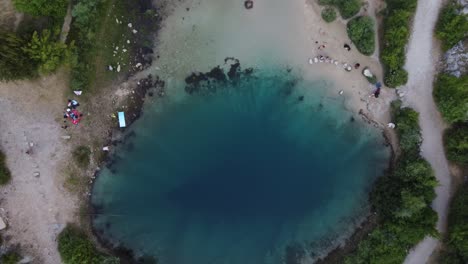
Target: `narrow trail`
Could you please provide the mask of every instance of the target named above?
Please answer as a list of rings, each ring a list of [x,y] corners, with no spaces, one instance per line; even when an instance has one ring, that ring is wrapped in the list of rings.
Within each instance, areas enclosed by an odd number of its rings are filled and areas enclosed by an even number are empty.
[[[439,186],[436,189],[436,197],[432,204],[432,206],[439,216],[437,224],[437,228],[439,232],[444,233],[447,227],[447,216],[449,201],[451,190],[451,177],[443,146],[442,137],[445,124],[434,102],[432,95],[434,77],[436,73],[435,67],[438,57],[437,47],[435,46],[433,34],[439,11],[442,6],[442,0],[419,0],[413,25],[412,32],[407,52],[407,61],[405,67],[409,73],[409,77],[407,85],[401,89],[406,93],[405,99],[405,103],[420,113],[420,118],[419,122],[421,127],[423,140],[421,148],[422,155],[431,165],[439,182]],[[438,245],[439,241],[431,237],[427,237],[411,250],[404,263],[407,264],[418,264],[427,263],[434,250]]]

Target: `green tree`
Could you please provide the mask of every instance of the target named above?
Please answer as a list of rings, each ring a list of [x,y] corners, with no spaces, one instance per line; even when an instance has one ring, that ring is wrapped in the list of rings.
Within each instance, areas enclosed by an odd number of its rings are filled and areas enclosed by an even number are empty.
[[[442,47],[445,51],[451,48],[461,40],[466,38],[468,30],[468,15],[459,11],[464,8],[460,6],[456,3],[457,2],[452,0],[443,8],[440,14],[436,27],[436,37],[442,41]]]
[[[52,72],[56,70],[63,60],[65,56],[67,48],[66,44],[57,41],[58,31],[57,31],[52,35],[50,30],[47,29],[42,31],[40,35],[36,32],[33,33],[31,41],[23,49],[28,55],[32,60],[36,61],[39,66],[39,72],[43,74],[47,74]]]
[[[0,257],[0,263],[5,264],[17,264],[21,259],[20,255],[18,253],[14,252],[9,252]]]
[[[374,21],[370,17],[364,16],[360,16],[352,19],[347,23],[347,30],[349,38],[350,38],[360,52],[365,55],[372,55],[375,50],[375,38]]]
[[[340,14],[344,19],[348,19],[356,15],[359,11],[361,7],[361,0],[318,0],[318,3],[322,5],[332,5],[338,8]]]
[[[464,123],[456,123],[450,128],[445,131],[444,137],[445,149],[447,157],[450,161],[458,163],[464,165],[468,165],[468,125]]]
[[[467,121],[468,119],[468,75],[465,75],[459,78],[451,75],[442,73],[438,77],[435,83],[433,93],[435,101],[444,119],[451,123]]]
[[[387,8],[385,11],[385,15],[383,25],[383,32],[381,58],[385,70],[384,79],[385,84],[389,87],[396,87],[405,84],[408,79],[408,73],[403,69],[405,62],[406,55],[405,52],[405,47],[409,38],[410,26],[409,24],[416,8],[417,0],[386,0]]]
[[[322,10],[321,15],[324,21],[328,23],[333,22],[336,18],[336,13],[334,8],[330,7],[327,7]]]
[[[66,11],[68,3],[68,0],[12,0],[17,10],[35,16],[45,16],[57,18],[62,18],[66,15]]]
[[[22,49],[27,43],[21,38],[13,33],[11,33],[0,30],[0,80],[9,80],[22,79],[33,76],[35,67],[34,62],[30,61],[26,53]]]

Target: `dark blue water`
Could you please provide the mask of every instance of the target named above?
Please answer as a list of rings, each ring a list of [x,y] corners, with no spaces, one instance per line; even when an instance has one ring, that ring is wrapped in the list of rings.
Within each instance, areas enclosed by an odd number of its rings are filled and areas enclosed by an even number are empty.
[[[286,249],[291,245],[303,247],[307,255],[317,253],[320,248],[331,245],[331,240],[353,227],[353,222],[367,210],[367,193],[373,181],[387,165],[388,153],[379,134],[343,108],[341,97],[328,97],[324,95],[328,84],[324,81],[306,82],[285,71],[279,71],[257,72],[254,77],[246,77],[235,83],[218,83],[209,91],[185,96],[181,86],[178,94],[157,101],[147,108],[143,117],[135,124],[132,135],[118,148],[114,163],[102,172],[97,181],[93,193],[93,202],[99,209],[94,225],[108,240],[146,254],[156,256],[162,264],[247,264],[280,263],[287,258]]]

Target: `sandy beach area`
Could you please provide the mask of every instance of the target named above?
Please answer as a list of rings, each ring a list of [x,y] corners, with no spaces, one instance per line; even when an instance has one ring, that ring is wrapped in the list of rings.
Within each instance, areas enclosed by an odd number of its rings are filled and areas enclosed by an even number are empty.
[[[64,187],[66,179],[64,171],[68,168],[73,146],[93,142],[95,146],[101,147],[107,141],[113,124],[109,114],[131,94],[137,81],[149,73],[157,74],[170,84],[174,77],[180,77],[196,69],[209,69],[223,62],[226,54],[226,47],[236,47],[228,51],[246,65],[256,63],[257,54],[261,54],[265,45],[274,43],[271,58],[275,60],[279,58],[284,65],[298,68],[306,79],[326,78],[336,83],[335,89],[330,91],[330,96],[345,98],[347,108],[354,113],[361,111],[383,126],[389,121],[388,105],[394,98],[394,90],[384,88],[378,99],[369,97],[373,88],[361,73],[363,67],[368,66],[382,80],[382,72],[378,58],[378,51],[371,57],[361,55],[347,37],[345,21],[339,19],[331,24],[325,23],[320,16],[321,7],[312,0],[280,1],[256,0],[253,10],[245,10],[241,1],[231,1],[233,6],[226,19],[232,21],[233,28],[215,30],[213,35],[190,34],[193,25],[206,18],[206,14],[225,7],[213,5],[213,9],[207,10],[197,8],[202,0],[188,0],[173,6],[172,14],[165,20],[156,43],[155,52],[160,58],[154,61],[152,67],[123,83],[117,83],[95,95],[84,109],[88,120],[76,128],[61,129],[64,104],[69,94],[68,77],[64,71],[32,81],[0,82],[0,143],[7,157],[7,163],[12,173],[11,184],[0,188],[0,215],[8,222],[8,228],[3,237],[9,245],[21,244],[22,253],[32,259],[34,263],[61,263],[57,250],[56,237],[67,222],[77,222],[80,202],[86,198],[71,192]],[[319,55],[328,56],[342,63],[360,63],[361,68],[347,73],[341,66],[325,63],[309,64],[309,59]],[[374,17],[382,7],[382,1],[376,0],[360,11]],[[186,27],[185,34],[180,36],[172,34],[174,27]],[[258,34],[263,34],[262,42],[251,43],[249,39]],[[92,164],[90,171],[83,172],[84,177],[91,177],[98,164]],[[208,54],[203,49],[212,49],[212,57],[196,58],[197,54]],[[353,49],[349,52],[342,47],[347,42]],[[62,139],[66,135],[71,135],[72,140]],[[272,4],[281,6],[270,10]],[[320,45],[326,45],[325,49],[318,49]],[[189,60],[186,54],[193,54]],[[272,14],[274,10],[282,12]]]

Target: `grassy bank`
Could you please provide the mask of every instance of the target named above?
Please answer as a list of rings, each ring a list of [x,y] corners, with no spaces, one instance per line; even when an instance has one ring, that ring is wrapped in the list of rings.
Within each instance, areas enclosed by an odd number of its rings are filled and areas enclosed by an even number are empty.
[[[103,1],[87,0],[78,0],[73,9],[73,20],[69,36],[69,43],[74,42],[76,47],[73,53],[71,67],[71,77],[70,86],[72,90],[81,90],[87,94],[94,91],[132,69],[131,64],[136,64],[137,48],[146,45],[148,49],[152,49],[152,33],[157,26],[158,16],[151,8],[142,13],[140,9],[147,1],[139,1],[138,5],[131,1],[125,1],[107,0]]]
[[[348,264],[361,263],[402,263],[409,250],[427,235],[438,236],[435,226],[437,219],[437,214],[431,209],[430,205],[435,196],[434,188],[438,183],[428,162],[421,157],[419,148],[422,141],[418,121],[418,113],[409,108],[401,108],[401,102],[397,101],[392,104],[392,117],[397,126],[396,130],[400,143],[402,153],[397,159],[395,167],[389,175],[379,178],[371,195],[371,203],[380,220],[378,226],[363,240],[359,244],[356,251],[344,261]]]
[[[384,12],[385,17],[383,23],[383,35],[381,51],[381,61],[384,67],[384,82],[389,87],[395,87],[406,84],[408,77],[408,73],[403,68],[406,60],[405,47],[408,41],[410,33],[410,25],[416,9],[417,0],[386,0],[387,4],[387,8]]]
[[[58,239],[58,249],[61,257],[64,264],[116,264],[120,263],[118,259],[114,257],[98,252],[94,246],[94,244],[89,239],[85,232],[78,227],[73,225],[67,225],[67,227],[59,234]]]

